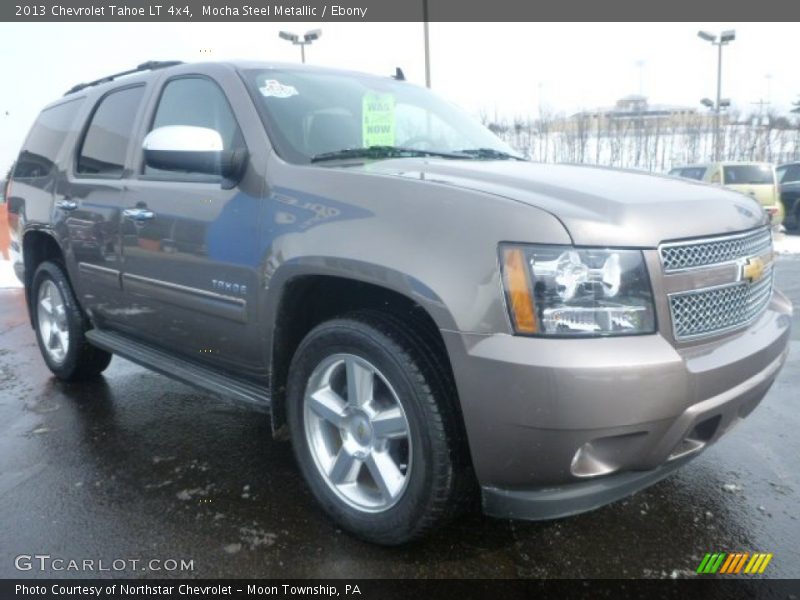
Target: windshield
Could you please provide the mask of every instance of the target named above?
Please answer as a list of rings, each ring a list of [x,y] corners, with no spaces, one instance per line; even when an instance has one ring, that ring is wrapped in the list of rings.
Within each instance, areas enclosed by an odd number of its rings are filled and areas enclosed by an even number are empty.
[[[775,178],[773,168],[768,165],[738,165],[734,166],[724,166],[724,181],[725,185],[733,185],[748,184],[752,185],[767,184],[775,184]]]
[[[462,110],[440,99],[426,89],[395,79],[349,73],[335,73],[285,69],[253,69],[242,72],[259,107],[271,139],[279,155],[290,162],[305,163],[344,150],[364,148],[391,148],[414,150],[463,159],[500,158],[500,154],[516,155],[513,150],[477,121]],[[366,158],[383,158],[399,156],[397,152],[373,153]]]

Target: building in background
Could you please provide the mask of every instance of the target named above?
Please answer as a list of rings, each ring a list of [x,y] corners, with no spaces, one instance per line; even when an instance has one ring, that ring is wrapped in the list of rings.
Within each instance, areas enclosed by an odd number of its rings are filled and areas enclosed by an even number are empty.
[[[713,127],[714,119],[713,113],[686,106],[662,104],[650,104],[645,96],[633,94],[619,99],[614,106],[581,111],[563,119],[555,125],[555,129],[564,132],[573,132],[583,130],[595,132],[601,136],[610,135],[621,130],[674,130],[683,128],[690,129]],[[728,115],[723,112],[722,119],[723,126],[728,123]]]

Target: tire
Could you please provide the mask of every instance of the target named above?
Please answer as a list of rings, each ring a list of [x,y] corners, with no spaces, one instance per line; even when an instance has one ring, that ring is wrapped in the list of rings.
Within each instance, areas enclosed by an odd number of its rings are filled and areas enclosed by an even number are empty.
[[[793,203],[795,205],[792,207],[785,205],[785,215],[784,224],[787,230],[794,232],[800,230],[800,198],[796,198]]]
[[[48,367],[57,378],[66,381],[80,381],[96,377],[106,369],[113,355],[91,345],[86,341],[85,332],[92,327],[78,303],[63,267],[59,263],[47,261],[42,263],[34,273],[31,295],[31,308],[38,345],[44,360]]]
[[[302,341],[291,362],[287,388],[287,418],[295,456],[304,477],[319,504],[340,527],[363,540],[384,545],[397,545],[413,541],[460,512],[473,498],[472,477],[457,401],[423,339],[393,317],[365,310],[326,322],[313,329]],[[349,402],[348,371],[372,381],[372,394],[363,395],[372,399],[365,404]],[[339,397],[326,405],[331,411],[318,409],[317,393],[331,390]],[[351,465],[337,471],[336,465],[351,460]],[[405,418],[405,438],[402,433],[401,416]],[[388,456],[396,467],[386,469]],[[384,417],[393,414],[392,427]],[[350,389],[370,389],[368,384]],[[320,411],[334,417],[320,417]],[[360,439],[362,424],[366,434]],[[376,472],[390,476],[375,476]]]

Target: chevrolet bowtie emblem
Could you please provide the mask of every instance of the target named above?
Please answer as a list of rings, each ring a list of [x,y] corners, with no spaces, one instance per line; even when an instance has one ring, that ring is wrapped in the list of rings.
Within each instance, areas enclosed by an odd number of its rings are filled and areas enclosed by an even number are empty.
[[[748,281],[752,283],[759,281],[762,277],[766,268],[764,260],[759,257],[752,257],[745,260],[741,263],[740,278]]]

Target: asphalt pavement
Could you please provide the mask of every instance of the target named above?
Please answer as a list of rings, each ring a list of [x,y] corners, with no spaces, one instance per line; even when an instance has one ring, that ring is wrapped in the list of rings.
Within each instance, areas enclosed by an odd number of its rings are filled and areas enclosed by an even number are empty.
[[[272,441],[266,415],[211,396],[116,358],[101,380],[88,384],[64,384],[53,379],[42,361],[24,309],[22,290],[0,290],[0,577],[288,577],[650,577],[663,578],[692,576],[706,552],[768,552],[774,555],[764,576],[800,578],[800,314],[795,311],[792,347],[786,366],[760,407],[724,439],[668,479],[632,497],[584,515],[543,523],[510,522],[474,515],[462,518],[414,545],[390,550],[363,543],[338,530],[318,509],[298,474],[289,443]],[[776,284],[800,307],[800,255],[779,258]],[[73,570],[70,561],[92,560],[94,572]],[[26,555],[49,555],[44,573]]]

